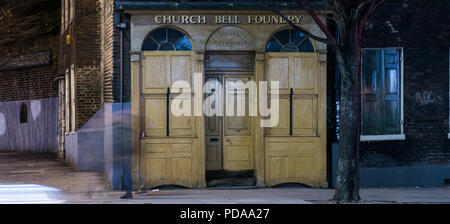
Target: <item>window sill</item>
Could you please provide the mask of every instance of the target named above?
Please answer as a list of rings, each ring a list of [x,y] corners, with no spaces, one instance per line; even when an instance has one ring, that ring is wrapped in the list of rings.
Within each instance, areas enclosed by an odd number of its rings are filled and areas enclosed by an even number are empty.
[[[360,141],[382,141],[399,140],[404,140],[406,139],[404,134],[400,134],[398,135],[364,135],[360,136]]]

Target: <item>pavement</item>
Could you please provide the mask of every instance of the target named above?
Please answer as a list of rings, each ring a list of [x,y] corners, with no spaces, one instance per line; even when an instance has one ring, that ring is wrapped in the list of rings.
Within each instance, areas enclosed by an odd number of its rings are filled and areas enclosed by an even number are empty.
[[[59,189],[66,203],[79,204],[331,204],[336,202],[330,200],[334,193],[333,189],[306,188],[298,187],[262,188],[251,187],[237,188],[173,189],[158,189],[143,193],[133,192],[134,199],[130,200],[119,199],[124,192],[110,190],[104,174],[97,172],[77,172],[68,166],[65,162],[58,159],[55,155],[51,154],[7,153],[1,152],[0,157],[0,184],[36,184],[53,187]],[[360,189],[362,199],[359,203],[377,204],[392,203],[450,203],[450,186],[435,188],[378,188]]]

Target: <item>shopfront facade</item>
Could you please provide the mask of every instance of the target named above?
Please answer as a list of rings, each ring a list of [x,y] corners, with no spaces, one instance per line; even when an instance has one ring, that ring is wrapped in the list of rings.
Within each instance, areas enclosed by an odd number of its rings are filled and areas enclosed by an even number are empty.
[[[132,181],[135,188],[144,186],[148,188],[164,185],[178,185],[193,188],[207,187],[206,176],[209,171],[251,171],[256,179],[256,185],[261,187],[289,183],[299,183],[315,187],[327,187],[326,168],[326,84],[327,48],[325,44],[310,39],[287,23],[286,19],[315,35],[323,36],[319,28],[308,14],[302,10],[283,12],[284,18],[265,10],[230,11],[208,10],[177,10],[170,11],[129,9],[124,12],[130,15],[131,51],[131,86],[132,140],[131,155]],[[238,107],[229,98],[238,97],[239,93],[230,83],[244,82],[278,81],[279,117],[277,125],[272,127],[261,127],[261,121],[269,119],[260,113],[250,114],[248,109],[243,117],[217,113],[213,116],[209,116],[203,104],[209,96],[215,96],[213,105],[224,105],[224,109]],[[200,89],[200,94],[189,94],[192,98],[192,106],[192,116],[176,116],[173,112],[174,101],[181,95],[172,89],[175,81],[185,81],[193,91]],[[254,102],[246,89],[243,93],[247,108]],[[223,85],[225,94],[217,94]]]

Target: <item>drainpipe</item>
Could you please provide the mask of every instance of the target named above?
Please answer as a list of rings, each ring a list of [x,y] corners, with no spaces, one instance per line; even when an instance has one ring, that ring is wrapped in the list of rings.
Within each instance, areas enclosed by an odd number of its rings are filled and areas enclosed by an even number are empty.
[[[120,131],[120,135],[122,138],[123,134],[123,121],[124,99],[124,30],[127,29],[127,25],[124,21],[124,17],[123,10],[122,11],[120,7],[119,10],[119,20],[117,25],[116,26],[120,31],[120,64],[119,68],[120,76],[120,102],[121,106],[120,115],[120,122],[121,126]],[[126,160],[125,152],[123,148],[123,140],[119,140],[119,152],[121,161],[122,171],[121,180],[122,184],[122,188],[126,188],[127,193],[131,190],[127,188],[127,184],[125,182],[125,158]]]

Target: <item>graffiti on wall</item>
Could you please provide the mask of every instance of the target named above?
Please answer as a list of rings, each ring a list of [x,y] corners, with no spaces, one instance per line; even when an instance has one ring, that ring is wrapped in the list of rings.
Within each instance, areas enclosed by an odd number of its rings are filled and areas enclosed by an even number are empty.
[[[438,103],[442,101],[442,97],[433,93],[433,91],[424,91],[420,92],[420,91],[415,93],[415,101],[422,106],[428,105],[431,104]]]

